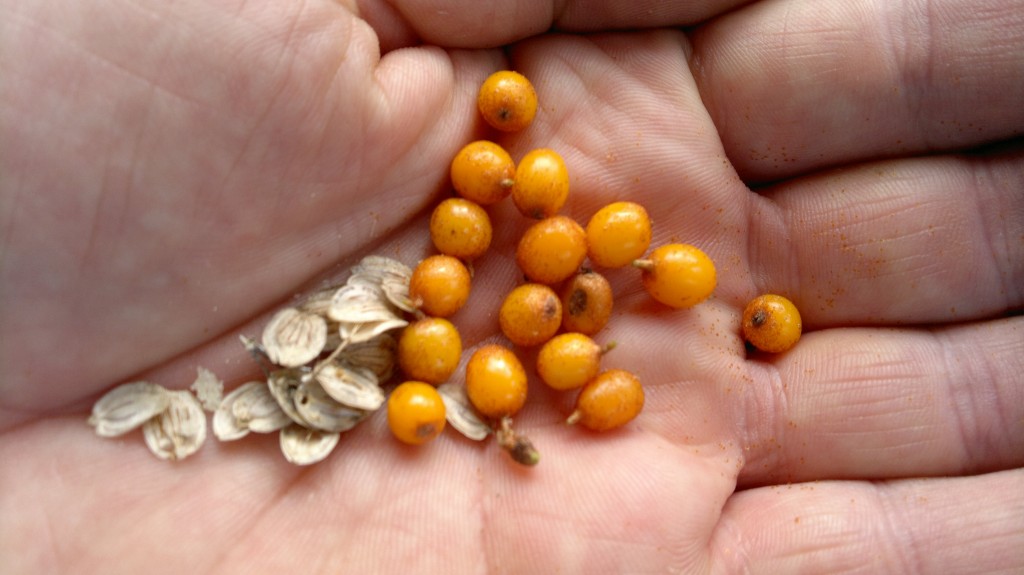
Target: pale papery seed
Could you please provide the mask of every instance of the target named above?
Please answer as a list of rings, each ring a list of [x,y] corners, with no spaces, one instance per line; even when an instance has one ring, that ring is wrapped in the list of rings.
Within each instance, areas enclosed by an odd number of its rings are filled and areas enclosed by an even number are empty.
[[[142,381],[123,384],[111,390],[94,404],[88,423],[94,427],[97,435],[104,437],[116,437],[136,429],[168,408],[171,400],[169,393],[165,388],[156,384]]]
[[[323,460],[331,453],[337,444],[340,437],[339,433],[324,432],[306,428],[294,423],[280,431],[280,447],[287,461],[296,465],[309,465]]]
[[[301,383],[295,392],[294,399],[296,408],[305,421],[313,428],[321,431],[332,432],[342,432],[350,430],[366,417],[370,412],[353,408],[340,403],[327,394],[319,383],[314,380],[308,380]]]
[[[294,308],[285,308],[276,313],[263,331],[262,340],[263,349],[272,362],[283,367],[298,367],[315,359],[323,350],[327,340],[327,322],[323,317]]]
[[[146,422],[143,426],[144,437],[147,445],[157,457],[167,460],[180,460],[193,454],[202,446],[206,437],[206,416],[200,402],[189,391],[171,391],[170,396],[170,404],[164,412]]]
[[[358,409],[370,411],[378,409],[386,400],[383,390],[378,383],[375,374],[369,369],[334,363],[325,366],[317,372],[315,377],[327,394],[339,403]]]

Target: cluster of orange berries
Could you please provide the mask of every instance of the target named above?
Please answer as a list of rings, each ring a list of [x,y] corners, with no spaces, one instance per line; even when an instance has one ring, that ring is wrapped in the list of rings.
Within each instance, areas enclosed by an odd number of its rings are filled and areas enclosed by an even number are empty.
[[[654,299],[673,308],[689,308],[707,299],[716,287],[715,265],[703,251],[691,245],[675,243],[657,247],[645,258],[652,239],[651,219],[642,205],[622,200],[600,208],[584,227],[559,212],[568,199],[570,183],[566,164],[556,151],[546,148],[531,150],[516,164],[506,150],[494,142],[481,139],[464,146],[449,166],[452,185],[458,197],[447,198],[434,208],[429,225],[431,239],[439,254],[426,257],[412,270],[408,296],[422,317],[404,329],[398,343],[398,364],[409,380],[397,387],[388,400],[389,425],[397,438],[412,445],[427,442],[438,434],[445,425],[445,405],[434,386],[447,382],[459,364],[463,346],[457,328],[447,319],[467,303],[473,278],[467,264],[487,253],[493,234],[487,208],[509,197],[523,216],[537,220],[521,236],[514,256],[528,282],[511,289],[497,313],[501,330],[510,343],[520,347],[540,347],[535,371],[543,382],[555,390],[580,390],[572,413],[566,421],[599,431],[618,428],[636,417],[644,404],[644,391],[637,376],[622,369],[600,370],[601,357],[614,346],[601,346],[592,339],[609,321],[614,301],[609,283],[599,272],[583,267],[586,260],[597,268],[618,268],[631,265],[639,269],[643,286]],[[465,376],[466,397],[478,413],[499,423],[498,440],[520,463],[536,463],[536,451],[510,430],[510,418],[524,406],[527,395],[527,373],[515,352],[508,345],[490,344],[478,348],[468,360]],[[485,121],[500,131],[513,132],[527,128],[537,111],[537,95],[527,78],[513,71],[501,71],[489,76],[480,89],[477,105]]]

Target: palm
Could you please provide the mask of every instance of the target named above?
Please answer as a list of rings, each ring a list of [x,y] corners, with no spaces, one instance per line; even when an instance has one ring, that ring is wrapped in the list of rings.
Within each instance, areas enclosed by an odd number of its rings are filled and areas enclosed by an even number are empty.
[[[719,265],[716,298],[690,311],[669,312],[649,302],[631,269],[611,272],[618,311],[601,339],[620,343],[605,364],[635,370],[647,386],[648,407],[628,429],[599,437],[563,426],[569,399],[532,385],[531,401],[517,423],[541,449],[542,464],[526,472],[506,462],[497,451],[450,434],[422,450],[407,449],[390,440],[380,415],[348,434],[330,460],[308,469],[285,464],[271,436],[208,446],[197,456],[173,467],[151,458],[138,440],[100,441],[86,430],[82,413],[99,392],[136,375],[174,387],[189,383],[195,365],[207,366],[233,385],[256,373],[234,337],[259,331],[269,309],[320,282],[344,277],[344,267],[370,251],[412,263],[431,251],[424,224],[430,207],[447,191],[447,164],[461,145],[486,133],[473,112],[474,88],[503,61],[498,51],[392,52],[378,66],[372,55],[371,32],[335,6],[224,20],[215,47],[198,37],[119,60],[97,39],[96,52],[115,63],[74,61],[56,49],[41,60],[81,71],[86,96],[100,89],[117,103],[102,124],[75,122],[53,152],[29,146],[19,153],[69,158],[37,184],[40,197],[13,202],[4,264],[2,460],[0,524],[2,559],[12,565],[97,566],[267,570],[271,567],[383,571],[413,564],[425,571],[548,571],[552,565],[632,571],[782,561],[789,552],[827,571],[858,560],[878,518],[903,513],[921,521],[928,510],[901,508],[901,496],[972,502],[978,520],[1021,539],[1021,522],[992,493],[1021,491],[1020,471],[977,477],[968,485],[835,482],[799,489],[756,487],[826,479],[878,479],[994,471],[1021,465],[1020,320],[991,318],[1020,306],[1020,187],[998,183],[1019,174],[1019,153],[954,160],[906,160],[797,179],[757,195],[740,179],[773,180],[896,151],[891,141],[827,143],[813,154],[799,146],[805,126],[774,133],[778,148],[757,139],[756,119],[736,120],[744,102],[727,71],[707,58],[731,39],[726,24],[703,30],[689,62],[690,39],[677,31],[546,38],[521,43],[511,54],[511,65],[536,80],[543,110],[529,131],[502,140],[517,158],[533,147],[553,147],[568,160],[574,193],[565,212],[582,221],[609,200],[632,198],[655,215],[656,242],[676,240],[700,244]],[[468,346],[496,335],[495,304],[519,278],[510,254],[526,222],[507,204],[491,210],[497,231],[491,252],[477,264],[472,302],[454,318]],[[764,289],[794,295],[812,332],[790,355],[748,359],[736,331],[742,303]],[[953,144],[980,143],[1021,132],[1022,118],[1006,111],[988,132]],[[34,235],[28,224],[71,204],[79,210],[46,235]],[[963,322],[960,327],[885,332],[873,326]],[[955,184],[984,169],[999,176],[975,185],[967,197]],[[807,550],[824,534],[835,537],[837,553],[823,557]],[[948,363],[977,356],[948,377],[933,364],[945,351]],[[999,212],[1017,215],[1001,231],[1002,245],[988,233]],[[1021,561],[1004,550],[981,558],[1001,567]],[[941,234],[953,248],[937,252],[930,235]],[[141,48],[148,37],[156,28],[128,34]],[[964,415],[1006,424],[964,425]],[[834,120],[855,133],[861,119]],[[976,403],[993,396],[1006,398],[997,406]],[[881,565],[902,551],[882,551]],[[925,138],[904,145],[918,152]]]

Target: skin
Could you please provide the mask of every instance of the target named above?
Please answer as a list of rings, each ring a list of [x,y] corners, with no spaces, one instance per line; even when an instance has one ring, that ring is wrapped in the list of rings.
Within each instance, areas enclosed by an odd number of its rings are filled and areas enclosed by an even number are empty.
[[[357,7],[331,2],[1,1],[0,6],[0,472],[0,571],[6,573],[407,572],[1020,572],[1024,565],[1024,168],[1018,137],[1024,132],[1024,1],[854,2],[563,2],[547,7],[517,2],[363,2]],[[691,310],[669,311],[647,298],[633,273],[611,274],[617,311],[601,337],[620,343],[603,365],[635,371],[646,386],[646,410],[624,429],[602,436],[563,426],[572,399],[531,382],[531,397],[515,424],[543,454],[529,471],[510,464],[493,444],[479,445],[448,432],[419,450],[390,439],[381,412],[344,437],[330,459],[307,469],[286,464],[272,435],[206,446],[194,457],[175,465],[151,457],[138,433],[115,440],[98,439],[84,423],[91,403],[115,384],[139,378],[182,389],[202,364],[234,387],[259,374],[236,340],[239,333],[257,334],[272,310],[341,272],[368,251],[414,262],[431,252],[427,231],[430,208],[448,193],[448,162],[466,142],[492,135],[474,113],[476,88],[490,71],[519,69],[537,86],[541,109],[528,131],[499,138],[516,159],[537,146],[560,150],[578,191],[561,212],[585,222],[600,206],[628,195],[654,215],[654,246],[679,239],[705,248],[720,270],[716,296]],[[455,317],[468,351],[497,332],[495,308],[520,275],[512,263],[516,239],[529,223],[504,201],[492,210],[496,234],[490,253],[475,263],[474,294]],[[806,335],[788,354],[747,360],[738,332],[743,302],[764,291],[788,294],[801,309]],[[595,35],[539,34],[551,28]]]

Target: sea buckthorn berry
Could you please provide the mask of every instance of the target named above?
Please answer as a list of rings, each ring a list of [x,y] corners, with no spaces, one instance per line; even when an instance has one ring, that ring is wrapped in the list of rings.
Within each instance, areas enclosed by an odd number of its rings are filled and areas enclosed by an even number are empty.
[[[642,281],[645,288],[655,300],[674,308],[689,308],[707,299],[716,288],[716,271],[712,260],[701,250],[691,245],[683,244],[668,244],[656,248],[647,259],[634,260],[634,265],[642,270]]]
[[[572,424],[579,423],[589,429],[596,431],[605,431],[620,427],[632,420],[641,412],[644,402],[644,392],[638,377],[624,370],[612,369],[602,373],[585,385],[578,395],[574,412],[567,418],[567,423]]]
[[[604,276],[592,270],[584,270],[571,278],[560,290],[560,297],[563,309],[562,326],[565,331],[593,335],[599,332],[609,321],[613,307],[613,296],[610,284]]]
[[[598,375],[600,368],[600,361],[603,354],[615,345],[602,347],[587,336],[579,333],[564,333],[553,337],[542,346],[537,357],[537,372],[541,379],[550,387],[557,390],[567,390],[581,387]]]
[[[551,285],[569,278],[579,270],[587,254],[586,237],[584,230],[577,222],[565,216],[556,216],[538,221],[525,231],[518,244],[516,252],[516,262],[530,281]]]
[[[506,297],[499,310],[499,322],[502,331],[508,339],[517,345],[525,347],[540,345],[552,337],[557,331],[561,323],[562,310],[560,300],[551,288],[542,284],[528,283],[516,287]]]
[[[446,412],[445,405],[438,391],[430,384],[417,381],[407,381],[396,387],[391,393],[387,402],[388,425],[395,437],[406,444],[419,445],[434,439],[444,429],[446,422]]]
[[[462,350],[461,337],[453,324],[442,318],[424,318],[410,324],[403,329],[398,341],[397,353],[399,366],[408,378],[437,385],[446,381],[458,366]]]
[[[484,416],[496,419],[511,416],[520,410],[526,401],[527,393],[527,375],[520,361],[510,349],[495,343],[478,348],[471,356],[467,363],[465,382],[467,395],[472,405]]]
[[[461,149],[451,163],[450,174],[453,186],[459,195],[480,205],[484,206],[496,203],[508,196],[511,192],[515,176],[515,164],[506,150],[496,143],[484,140],[472,142]]]
[[[567,167],[559,154],[551,149],[543,148],[530,151],[521,159],[516,170],[516,175],[511,194],[513,202],[522,215],[539,220],[556,214],[566,202],[569,194],[569,177]]]
[[[648,249],[651,239],[651,221],[646,211],[641,205],[631,202],[615,202],[600,209],[588,222],[586,232],[589,258],[595,265],[610,268],[616,268],[626,266],[642,256]]]
[[[471,276],[465,265],[459,259],[445,255],[433,255],[422,260],[413,270],[409,284],[409,297],[415,307],[430,316],[445,318],[450,316],[462,308],[468,299],[471,287]]]
[[[781,353],[793,347],[801,337],[802,329],[802,321],[799,311],[791,301],[783,296],[772,294],[764,294],[750,301],[743,312],[742,329],[744,338],[756,348],[769,353]]]
[[[478,95],[478,108],[485,121],[494,128],[506,132],[513,132],[523,130],[532,122],[538,108],[538,98],[533,86],[525,76],[513,71],[499,71],[490,75],[481,86]]]
[[[493,231],[489,216],[485,210],[474,202],[461,198],[448,198],[440,203],[433,211],[430,222],[430,234],[435,247],[443,254],[466,260],[472,260],[484,254],[489,247]]]

